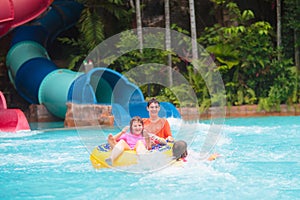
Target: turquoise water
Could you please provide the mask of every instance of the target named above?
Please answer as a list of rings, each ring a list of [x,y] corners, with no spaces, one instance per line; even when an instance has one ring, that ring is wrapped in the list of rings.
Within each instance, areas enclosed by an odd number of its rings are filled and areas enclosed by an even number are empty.
[[[201,122],[196,124],[200,129],[193,136],[193,141],[189,147],[188,161],[180,166],[170,166],[152,172],[134,173],[110,169],[96,170],[90,165],[89,154],[93,145],[102,142],[106,134],[118,131],[114,129],[104,130],[102,134],[97,130],[81,130],[45,129],[49,124],[34,125],[38,130],[28,132],[10,133],[0,133],[0,199],[144,199],[240,199],[300,199],[300,117],[265,117],[263,118],[248,118],[226,119],[223,128],[223,132],[212,152],[218,152],[222,156],[211,162],[199,160],[198,151],[209,127],[209,122]],[[170,125],[176,129],[179,125],[178,121],[170,119]],[[180,126],[186,124],[182,121]]]

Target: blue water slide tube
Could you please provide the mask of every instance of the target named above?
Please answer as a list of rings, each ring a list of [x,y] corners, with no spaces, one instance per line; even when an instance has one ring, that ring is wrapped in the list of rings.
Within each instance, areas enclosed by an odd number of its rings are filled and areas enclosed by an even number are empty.
[[[97,67],[91,70],[87,73],[77,78],[73,83],[69,92],[68,96],[68,100],[75,103],[98,104],[96,103],[104,104],[112,106],[112,112],[115,118],[115,124],[118,126],[122,126],[127,125],[131,117],[129,109],[129,104],[144,102],[144,98],[142,93],[140,89],[135,85],[130,82],[126,77],[116,71],[106,68]]]
[[[48,60],[50,60],[50,59],[47,52],[45,48],[38,43],[29,40],[25,40],[17,43],[11,47],[7,55],[6,60],[6,64],[8,67],[9,73],[9,77],[12,83],[15,84],[15,78],[18,71],[24,63],[34,58],[44,58]]]
[[[115,118],[115,124],[119,126],[127,125],[131,117],[135,116],[139,116],[145,118],[149,117],[149,114],[146,108],[148,103],[144,101],[143,95],[141,91],[137,86],[133,84],[124,76],[116,71],[106,68],[97,67],[91,70],[87,73],[82,75],[75,80],[72,84],[71,88],[68,95],[68,101],[72,101],[75,103],[80,103],[93,104],[98,103],[103,104],[112,105],[112,111]],[[173,104],[166,102],[161,102],[161,108],[159,116],[164,117],[170,117],[179,118],[181,117],[178,111]]]
[[[49,111],[54,115],[63,119],[67,110],[66,101],[83,104],[101,104],[112,105],[112,111],[117,125],[127,125],[131,117],[137,115],[143,117],[148,117],[146,106],[142,92],[137,86],[128,81],[126,77],[111,69],[98,67],[91,70],[86,74],[65,69],[60,69],[51,61],[45,48],[56,38],[59,33],[67,29],[75,24],[79,18],[82,9],[82,5],[73,1],[69,1],[55,0],[49,10],[44,15],[28,24],[19,27],[15,29],[11,44],[11,47],[7,55],[7,64],[9,71],[9,76],[11,81],[20,95],[29,102],[35,104],[44,104]],[[162,102],[161,116],[166,117],[180,117],[180,115],[175,107],[171,104]]]
[[[61,118],[65,118],[65,115],[67,110],[66,103],[68,99],[68,95],[70,88],[72,84],[82,73],[76,72],[70,71],[72,70],[62,69],[57,69],[48,74],[42,81],[40,85],[38,96],[39,101],[40,103],[45,105],[48,110],[56,116]]]

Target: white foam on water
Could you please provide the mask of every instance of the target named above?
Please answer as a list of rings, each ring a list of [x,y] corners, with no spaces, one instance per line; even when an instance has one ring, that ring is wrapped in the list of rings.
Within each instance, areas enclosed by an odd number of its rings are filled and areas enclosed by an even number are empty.
[[[30,130],[25,130],[27,131],[10,132],[0,132],[0,138],[16,138],[27,137],[43,133],[43,131],[35,130],[34,131]]]

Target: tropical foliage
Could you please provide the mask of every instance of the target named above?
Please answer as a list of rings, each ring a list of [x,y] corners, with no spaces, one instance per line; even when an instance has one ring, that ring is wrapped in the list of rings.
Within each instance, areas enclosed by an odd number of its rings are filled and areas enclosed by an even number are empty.
[[[278,108],[280,103],[292,103],[292,98],[295,87],[295,81],[296,75],[293,70],[293,64],[291,60],[283,57],[280,61],[276,58],[280,51],[274,47],[273,38],[274,33],[272,27],[268,22],[262,21],[252,22],[254,15],[250,10],[240,11],[235,3],[228,3],[226,7],[231,17],[232,24],[228,26],[221,26],[217,24],[213,27],[207,28],[203,34],[199,39],[200,43],[206,46],[207,51],[211,53],[214,57],[221,73],[226,87],[227,98],[230,105],[254,104],[258,103],[262,105],[262,108],[268,110],[272,108]]]
[[[64,43],[72,46],[72,50],[69,59],[70,59],[70,63],[68,68],[73,69],[77,69],[87,55],[100,43],[108,36],[105,33],[105,29],[104,25],[106,24],[104,18],[100,16],[104,12],[108,12],[109,14],[122,22],[127,22],[123,24],[129,24],[129,19],[131,15],[131,10],[124,9],[125,6],[122,0],[110,0],[106,1],[92,0],[77,0],[85,6],[80,17],[79,21],[77,25],[79,34],[77,38],[72,38],[66,37],[57,39]]]
[[[295,0],[284,0],[284,10],[285,14],[283,18],[284,31],[294,36],[284,39],[283,48],[277,48],[274,29],[268,21],[257,20],[252,10],[240,10],[236,3],[230,0],[212,0],[214,11],[221,10],[224,18],[214,25],[206,28],[198,38],[198,42],[203,45],[213,58],[223,79],[226,91],[226,96],[228,105],[258,104],[261,110],[278,110],[281,103],[289,104],[300,103],[300,86],[299,69],[295,68],[296,53],[299,48],[299,10],[299,6]],[[78,38],[60,38],[62,42],[72,45],[74,51],[71,56],[70,68],[76,69],[76,64],[80,63],[90,51],[99,43],[108,37],[105,20],[100,14],[100,8],[115,17],[117,24],[122,24],[122,31],[133,28],[130,23],[134,6],[128,6],[125,1],[119,0],[98,1],[94,0],[80,0],[86,6],[78,24]],[[179,57],[173,52],[155,49],[143,49],[143,51],[136,50],[129,52],[118,58],[109,67],[124,74],[135,67],[148,63],[155,63],[168,66],[168,54],[172,55],[172,66],[180,71],[192,87],[197,97],[199,107],[203,110],[211,106],[218,97],[211,95],[203,78],[206,74],[200,74],[195,72],[188,61]],[[188,100],[179,102],[178,95],[184,99],[187,90],[184,84],[168,88],[162,86],[158,84],[140,86],[145,96],[157,96],[160,100],[169,101],[179,106],[193,106]],[[136,35],[126,31],[121,34],[121,39],[117,45],[119,49],[128,48],[129,44],[136,45],[139,41]],[[183,29],[173,23],[172,28],[182,33],[189,35],[189,31]],[[162,35],[150,35],[143,39],[155,42],[156,38],[165,37]],[[129,1],[131,5],[134,1]]]

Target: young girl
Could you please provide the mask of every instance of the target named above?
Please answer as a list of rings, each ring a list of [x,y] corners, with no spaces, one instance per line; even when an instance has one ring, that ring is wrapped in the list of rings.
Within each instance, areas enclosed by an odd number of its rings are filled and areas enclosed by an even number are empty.
[[[110,134],[108,137],[108,140],[112,150],[110,157],[105,160],[108,165],[112,166],[114,160],[118,158],[124,151],[125,150],[136,150],[137,154],[145,153],[147,151],[146,146],[146,140],[143,132],[144,128],[144,124],[142,118],[141,118],[137,116],[131,119],[130,124],[130,133],[127,133],[128,127],[128,126],[124,128],[121,132],[114,136]]]

